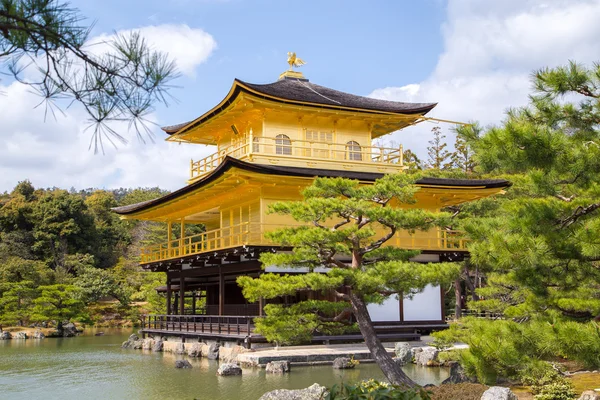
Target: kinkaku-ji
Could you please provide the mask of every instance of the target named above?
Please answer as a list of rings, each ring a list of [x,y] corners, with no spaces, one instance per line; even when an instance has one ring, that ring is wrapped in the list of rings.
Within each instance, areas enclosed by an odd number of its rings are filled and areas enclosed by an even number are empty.
[[[435,107],[436,103],[410,103],[380,100],[346,93],[312,83],[292,67],[304,63],[291,52],[289,56],[290,69],[281,74],[276,83],[254,84],[235,79],[225,99],[195,120],[163,128],[171,142],[214,146],[215,152],[208,157],[191,161],[189,179],[186,186],[160,198],[113,209],[124,218],[168,223],[168,241],[141,249],[141,265],[147,270],[167,272],[166,285],[156,289],[165,296],[166,314],[145,316],[142,333],[247,343],[265,340],[254,332],[253,320],[263,315],[264,301],[248,303],[235,279],[241,275],[257,276],[264,272],[287,274],[307,272],[282,266],[262,266],[258,259],[261,253],[291,250],[269,242],[264,233],[280,228],[300,224],[288,216],[267,213],[268,206],[276,201],[302,200],[301,191],[317,177],[345,177],[369,184],[386,174],[402,174],[407,168],[404,163],[402,145],[392,148],[373,145],[374,140],[417,123],[434,119],[425,116]],[[371,318],[382,338],[397,340],[417,338],[420,332],[445,327],[443,288],[428,286],[424,291],[410,298],[389,298],[381,305],[369,305]],[[435,210],[500,193],[510,184],[504,180],[477,180],[422,178],[417,183],[416,208]],[[459,232],[438,228],[427,231],[411,233],[399,231],[386,245],[422,250],[416,261],[433,262],[462,259],[467,253],[466,240]],[[309,298],[327,298],[327,294],[303,292],[269,301],[290,304]],[[204,225],[202,233],[186,235],[186,225]],[[362,339],[358,334],[341,338],[343,340]],[[175,224],[181,229],[177,236],[172,230]],[[319,341],[340,338],[314,337]]]

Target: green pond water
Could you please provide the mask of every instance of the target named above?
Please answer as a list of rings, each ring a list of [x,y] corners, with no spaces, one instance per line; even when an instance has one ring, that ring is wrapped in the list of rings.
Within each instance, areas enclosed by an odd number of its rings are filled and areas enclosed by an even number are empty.
[[[193,369],[174,369],[175,360],[185,356],[176,356],[170,353],[154,353],[121,349],[120,344],[131,334],[132,330],[104,330],[106,336],[93,336],[93,330],[75,338],[0,341],[0,399],[59,399],[63,400],[122,399],[189,399],[234,400],[243,399],[256,400],[267,391],[281,388],[292,389],[304,388],[316,382],[326,386],[342,382],[354,382],[364,379],[373,378],[383,380],[383,375],[375,364],[360,364],[354,370],[336,371],[329,366],[293,367],[291,373],[282,376],[265,374],[264,369],[253,368],[243,369],[243,376],[227,377],[216,377],[218,362],[204,359],[190,359]],[[447,377],[447,369],[419,367],[410,365],[404,370],[420,384],[432,383],[437,384]]]

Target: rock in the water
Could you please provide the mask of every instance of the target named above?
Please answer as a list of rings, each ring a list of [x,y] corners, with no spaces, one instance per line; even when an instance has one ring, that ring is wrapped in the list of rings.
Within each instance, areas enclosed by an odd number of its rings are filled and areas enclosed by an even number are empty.
[[[209,345],[202,349],[202,354],[206,356],[209,360],[217,360],[219,357],[220,344],[216,343],[213,343]]]
[[[465,372],[461,365],[458,362],[454,361],[450,365],[450,374],[448,378],[441,383],[443,384],[447,384],[470,383],[475,383],[476,379],[468,377]]]
[[[188,356],[193,357],[201,357],[202,355],[202,350],[201,343],[193,343],[188,350]]]
[[[319,400],[324,398],[327,392],[327,388],[316,383],[311,386],[307,388],[303,389],[293,390],[281,389],[268,392],[261,396],[259,400]]]
[[[79,332],[75,325],[72,323],[68,323],[62,326],[62,336],[65,337],[71,337],[76,336]]]
[[[600,391],[588,390],[587,390],[583,392],[581,396],[578,400],[600,400]]]
[[[180,355],[185,354],[186,350],[185,349],[185,344],[182,342],[179,343],[178,342],[175,348],[175,354],[176,354]]]
[[[11,336],[10,332],[9,332],[4,331],[0,332],[0,340],[7,340],[12,339],[12,334]]]
[[[278,374],[289,373],[290,371],[290,362],[286,360],[281,360],[283,361],[274,361],[267,363],[266,368],[266,373],[271,373]]]
[[[103,336],[106,334],[103,332],[98,332],[94,335],[97,336]]]
[[[146,338],[148,339],[144,339],[143,342],[142,349],[145,350],[151,350],[154,344],[154,340],[150,338]]]
[[[430,347],[424,347],[418,352],[414,354],[415,361],[417,365],[428,366],[437,366],[438,364],[437,359],[439,352],[436,348]]]
[[[163,343],[162,339],[158,339],[160,340],[156,340],[152,348],[152,351],[155,352],[162,352],[163,350]]]
[[[131,334],[127,341],[123,342],[121,346],[122,348],[126,348],[141,349],[143,344],[143,340],[142,342],[137,335],[133,334]]]
[[[28,339],[26,332],[17,332],[14,336],[13,338],[16,339]]]
[[[333,360],[333,368],[336,369],[351,369],[355,367],[355,363],[353,363],[351,359],[346,357],[340,357]]]
[[[242,374],[242,370],[237,364],[227,363],[225,364],[221,364],[218,369],[217,374],[217,375],[222,376],[227,376],[240,375]]]
[[[191,363],[187,360],[176,360],[175,363],[175,368],[192,368],[192,367]]]
[[[41,331],[37,330],[32,334],[32,338],[35,339],[44,339],[46,336]]]
[[[517,396],[508,388],[495,386],[491,387],[482,394],[481,400],[518,400]]]
[[[411,363],[413,356],[410,344],[405,342],[399,342],[395,344],[395,354],[396,356],[395,361],[401,365]]]

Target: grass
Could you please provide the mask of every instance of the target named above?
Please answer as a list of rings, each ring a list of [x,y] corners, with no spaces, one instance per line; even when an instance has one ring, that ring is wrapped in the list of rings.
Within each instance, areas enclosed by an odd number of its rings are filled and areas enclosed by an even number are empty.
[[[586,390],[600,389],[600,373],[583,373],[579,374],[576,374],[570,377],[569,378],[573,384],[575,391],[579,394]]]

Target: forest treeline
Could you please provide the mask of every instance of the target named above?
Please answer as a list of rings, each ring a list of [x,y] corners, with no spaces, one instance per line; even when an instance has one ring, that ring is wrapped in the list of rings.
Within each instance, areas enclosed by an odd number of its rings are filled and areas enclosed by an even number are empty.
[[[112,323],[105,320],[108,314],[114,319],[113,323],[134,322],[141,311],[158,311],[161,304],[153,288],[165,282],[164,274],[144,272],[139,265],[139,250],[141,246],[166,241],[166,225],[154,222],[121,220],[110,208],[144,201],[168,193],[158,188],[149,188],[106,190],[88,190],[36,189],[28,180],[18,183],[12,191],[0,195],[0,323],[7,325],[25,325],[55,321],[77,320],[89,323]],[[145,302],[142,308],[132,307],[138,302]],[[102,304],[101,300],[111,300]]]

